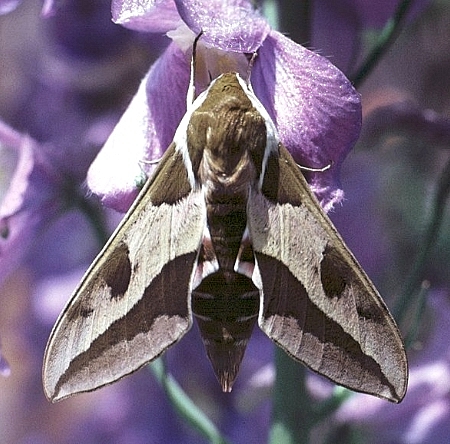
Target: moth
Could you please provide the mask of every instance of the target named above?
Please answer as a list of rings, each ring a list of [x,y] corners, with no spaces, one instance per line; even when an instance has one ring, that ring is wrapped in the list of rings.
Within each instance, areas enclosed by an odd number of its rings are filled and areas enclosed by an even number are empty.
[[[182,338],[196,319],[206,351],[224,392],[231,389],[256,322],[264,333],[293,358],[316,372],[345,387],[399,402],[405,394],[407,382],[407,360],[398,328],[376,289],[349,250],[312,193],[300,169],[280,140],[272,119],[247,82],[236,72],[220,75],[195,99],[180,123],[173,140],[152,177],[148,180],[124,219],[86,273],[55,325],[46,348],[43,369],[43,383],[46,396],[53,402],[112,383],[149,363]]]

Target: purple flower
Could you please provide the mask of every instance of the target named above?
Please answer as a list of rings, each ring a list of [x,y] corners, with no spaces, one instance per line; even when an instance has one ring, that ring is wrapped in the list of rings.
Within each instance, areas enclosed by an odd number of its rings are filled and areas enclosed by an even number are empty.
[[[54,14],[59,5],[63,0],[43,0],[43,4],[42,8],[41,13],[43,17],[48,17]],[[22,2],[22,0],[0,0],[0,15],[7,14],[15,10]]]
[[[48,147],[42,146],[29,137],[19,134],[0,121],[0,144],[15,151],[18,159],[16,168],[11,181],[10,186],[0,205],[0,225],[1,229],[0,248],[0,282],[9,273],[22,258],[34,240],[35,235],[48,220],[53,218],[61,209],[61,200],[56,198],[57,190],[63,187],[61,176],[58,174],[48,156]]]
[[[21,2],[21,0],[0,0],[0,15],[6,14],[11,12],[14,11]]]
[[[77,206],[83,199],[84,191],[78,189],[93,155],[84,149],[72,150],[48,143],[40,143],[28,136],[19,133],[0,121],[0,145],[5,149],[13,152],[17,160],[8,188],[0,203],[0,283],[20,263],[30,259],[33,270],[43,274],[62,269],[62,264],[67,267],[79,261],[79,252],[91,255],[96,245],[91,245],[76,252],[69,247],[63,249],[60,244],[60,240],[71,241],[79,247],[86,244],[86,227],[79,219],[73,218],[74,214],[68,214],[72,221],[65,219],[60,231],[57,221],[63,214]],[[54,230],[49,238],[45,238],[46,231],[51,225]],[[44,238],[44,249],[36,249],[36,245]],[[49,245],[55,246],[53,251]]]
[[[215,77],[226,71],[236,71],[245,77],[248,65],[245,53],[258,53],[251,75],[252,88],[275,122],[282,142],[290,151],[297,163],[309,167],[322,167],[331,163],[332,167],[327,172],[309,173],[307,179],[326,211],[342,199],[343,194],[339,187],[339,174],[341,163],[358,137],[361,117],[360,97],[343,74],[326,59],[298,45],[280,33],[270,29],[268,23],[246,0],[180,0],[142,3],[134,1],[115,0],[112,5],[113,19],[126,27],[146,32],[166,32],[172,41],[147,74],[128,108],[89,170],[88,185],[102,199],[103,203],[121,211],[127,210],[137,193],[137,185],[142,179],[144,168],[149,175],[152,167],[142,161],[159,159],[170,144],[178,124],[186,111],[186,99],[190,70],[190,48],[196,35],[203,31],[197,55],[196,92],[199,93],[207,87],[209,74]]]
[[[121,108],[117,85],[127,94],[128,83],[122,80],[132,77],[135,61],[126,57],[132,47],[135,51],[134,58],[139,60],[141,38],[132,41],[132,33],[111,23],[108,0],[100,2],[93,7],[92,2],[84,0],[65,8],[65,13],[41,22],[47,33],[46,44],[36,44],[36,50],[26,49],[27,53],[18,55],[17,59],[7,58],[4,63],[10,68],[9,77],[16,78],[20,86],[5,90],[5,110],[2,115],[17,128],[26,128],[27,136],[0,122],[0,143],[5,151],[15,153],[15,169],[7,191],[1,195],[0,203],[0,281],[20,263],[27,262],[37,276],[63,270],[91,260],[98,245],[93,241],[93,231],[82,211],[68,211],[75,209],[86,209],[86,187],[82,187],[89,166],[117,120],[118,112],[112,106]],[[108,99],[114,92],[114,100]],[[13,53],[10,48],[5,54]]]
[[[374,146],[382,136],[384,137],[388,134],[394,134],[399,135],[406,134],[410,137],[419,138],[429,145],[436,146],[450,146],[450,119],[442,115],[431,109],[422,109],[410,101],[402,100],[398,100],[388,104],[379,106],[369,113],[365,119],[360,141],[367,146]]]
[[[11,371],[10,367],[7,361],[4,357],[0,347],[0,376],[5,377],[9,376],[11,372]]]

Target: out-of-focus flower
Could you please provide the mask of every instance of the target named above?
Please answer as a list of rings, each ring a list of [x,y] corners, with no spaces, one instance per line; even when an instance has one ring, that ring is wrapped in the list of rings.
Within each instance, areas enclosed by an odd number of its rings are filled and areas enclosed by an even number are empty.
[[[0,281],[14,267],[28,249],[35,238],[35,234],[42,229],[43,225],[56,217],[64,205],[63,200],[56,197],[68,186],[64,183],[66,178],[58,169],[61,165],[56,164],[50,153],[51,147],[41,145],[29,137],[19,134],[0,122],[0,144],[16,151],[18,159],[17,165],[8,190],[0,206],[0,223],[2,235],[0,241]]]
[[[31,260],[39,270],[51,272],[54,265],[61,270],[62,262],[67,265],[75,263],[79,258],[79,251],[62,250],[61,245],[57,246],[58,239],[73,239],[77,232],[80,236],[79,243],[83,239],[93,239],[78,231],[87,228],[78,222],[70,227],[66,225],[61,233],[56,232],[48,238],[55,247],[54,254],[60,258],[56,261],[51,252],[52,248],[47,244],[44,251],[35,251],[36,244],[47,234],[47,229],[53,225],[58,228],[57,220],[65,213],[82,205],[85,191],[79,188],[94,153],[89,154],[84,150],[75,151],[57,147],[50,143],[39,143],[31,137],[18,133],[0,121],[0,140],[3,150],[9,149],[16,154],[17,161],[9,186],[0,203],[0,283],[21,261]],[[34,258],[29,256],[34,250]],[[87,249],[80,248],[85,254]],[[91,244],[90,249],[96,249]]]
[[[59,6],[64,0],[43,0],[43,4],[42,8],[41,13],[43,17],[48,17],[54,14]],[[0,0],[0,15],[9,13],[13,11],[21,4],[23,0]]]
[[[133,68],[141,63],[141,56],[147,65],[149,58],[140,47],[142,38],[132,41],[130,31],[110,23],[108,1],[98,2],[94,7],[90,1],[79,1],[65,8],[65,14],[44,21],[39,36],[47,35],[46,44],[25,44],[26,56],[16,51],[6,52],[10,57],[5,62],[10,70],[19,69],[21,85],[16,91],[14,83],[2,82],[4,86],[12,85],[11,96],[5,103],[4,116],[17,128],[25,128],[27,136],[0,122],[0,142],[3,149],[15,153],[16,167],[7,191],[2,193],[0,205],[0,282],[22,260],[28,261],[37,274],[61,271],[91,259],[98,246],[93,241],[93,231],[80,209],[90,205],[86,201],[87,190],[83,185],[89,165],[115,124],[122,94],[127,95],[129,82],[133,79]],[[57,221],[71,209],[76,210],[65,219],[63,226]],[[27,27],[21,37],[25,43],[30,38]],[[3,75],[15,76],[15,71],[4,70]],[[76,239],[77,249],[65,245]],[[23,14],[30,14],[30,19],[34,20],[32,13],[26,9]],[[39,244],[43,238],[48,242],[43,245]],[[25,68],[33,66],[32,73]]]
[[[16,9],[19,4],[21,3],[21,0],[0,0],[0,15],[9,13]]]
[[[450,119],[430,109],[421,109],[415,104],[405,101],[400,101],[375,108],[365,119],[360,141],[367,146],[372,146],[379,141],[380,137],[387,137],[390,135],[407,135],[411,137],[420,138],[422,141],[434,146],[450,146]]]
[[[243,54],[259,52],[251,72],[253,89],[275,122],[282,141],[299,164],[310,167],[322,167],[331,163],[332,167],[326,172],[308,174],[308,181],[326,210],[342,199],[342,192],[339,188],[339,171],[343,159],[353,145],[359,133],[361,108],[359,96],[342,73],[326,59],[298,45],[278,32],[270,29],[268,24],[247,0],[224,1],[220,0],[169,0],[147,3],[115,0],[112,7],[114,20],[128,27],[149,32],[167,32],[173,41],[147,74],[126,112],[89,170],[88,186],[109,206],[122,211],[127,209],[137,193],[137,183],[142,175],[143,161],[159,159],[172,140],[177,126],[186,110],[186,99],[190,70],[190,55],[187,50],[192,44],[194,37],[202,31],[201,46],[198,51],[198,65],[204,65],[205,79],[208,73],[213,77],[228,71],[239,71],[244,77],[249,64]],[[198,93],[205,89],[207,83],[200,80],[196,86]]]
[[[6,377],[10,375],[11,371],[10,367],[8,363],[4,357],[0,347],[0,376]]]

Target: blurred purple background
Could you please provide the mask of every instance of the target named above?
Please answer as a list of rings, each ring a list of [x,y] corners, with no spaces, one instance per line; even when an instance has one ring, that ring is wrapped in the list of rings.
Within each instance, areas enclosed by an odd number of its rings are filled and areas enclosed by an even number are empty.
[[[79,210],[70,207],[70,199],[88,194],[82,184],[88,167],[132,97],[146,71],[167,43],[167,38],[132,32],[112,23],[109,0],[56,2],[58,8],[52,17],[41,17],[42,1],[13,2],[0,0],[0,13],[13,3],[19,3],[16,10],[0,16],[0,118],[15,130],[32,138],[34,152],[51,153],[39,161],[41,192],[30,199],[43,201],[38,214],[24,214],[21,221],[34,227],[29,236],[19,237],[13,251],[0,250],[1,272],[7,271],[0,287],[0,373],[8,362],[11,375],[0,378],[0,442],[7,444],[87,444],[202,443],[203,438],[178,417],[148,368],[107,388],[50,405],[44,397],[41,382],[42,357],[51,326],[88,265],[100,248],[90,225]],[[431,203],[440,174],[449,158],[450,136],[450,3],[436,0],[416,3],[401,36],[358,90],[362,93],[364,121],[361,139],[344,164],[341,179],[346,201],[330,215],[344,238],[391,308],[411,269],[428,220]],[[400,406],[357,394],[326,420],[321,430],[337,429],[335,442],[345,442],[349,425],[355,428],[361,443],[445,443],[450,435],[450,349],[447,344],[450,325],[450,245],[448,210],[423,276],[429,283],[426,306],[418,327],[418,334],[408,352],[411,369],[410,390]],[[222,394],[207,359],[195,325],[186,337],[167,353],[168,368],[188,393],[232,443],[266,443],[270,421],[273,346],[263,334],[255,330],[232,393]],[[310,42],[302,42],[328,57],[349,76],[354,73],[381,27],[395,10],[396,1],[347,0],[339,2],[315,1]],[[19,154],[0,138],[0,202],[6,194]],[[313,393],[328,394],[328,385],[314,376],[310,380]],[[106,213],[111,228],[121,219],[119,214]],[[57,195],[54,184],[67,187]],[[280,29],[290,32],[295,39],[295,29]]]

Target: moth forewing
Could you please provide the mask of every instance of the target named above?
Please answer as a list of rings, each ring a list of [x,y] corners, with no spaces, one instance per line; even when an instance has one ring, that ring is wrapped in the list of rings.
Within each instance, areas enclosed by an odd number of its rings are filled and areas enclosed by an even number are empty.
[[[191,284],[205,224],[206,212],[201,190],[192,189],[188,179],[188,173],[180,153],[171,145],[154,175],[148,182],[116,231],[90,267],[73,296],[60,316],[51,334],[44,357],[43,379],[46,396],[53,401],[59,400],[78,392],[90,391],[115,381],[136,370],[161,354],[164,350],[183,336],[191,326],[192,320],[190,301]]]
[[[345,244],[311,192],[299,169],[285,148],[280,144],[279,154],[270,157],[261,191],[252,191],[249,198],[248,213],[249,229],[263,294],[263,300],[258,323],[264,332],[293,357],[317,372],[346,387],[399,402],[405,394],[407,382],[407,361],[402,341],[396,324],[375,288]]]

